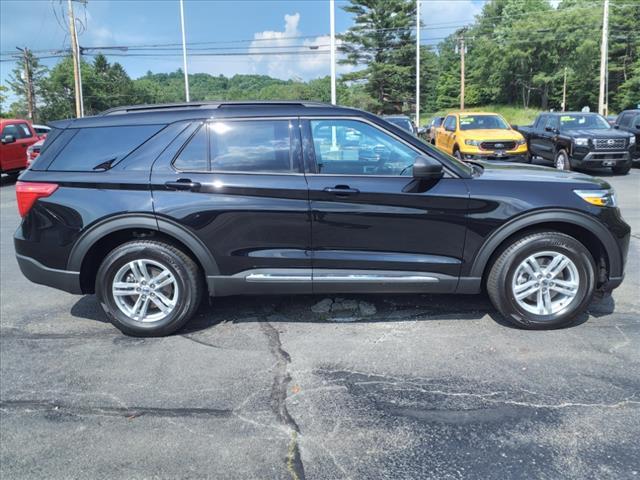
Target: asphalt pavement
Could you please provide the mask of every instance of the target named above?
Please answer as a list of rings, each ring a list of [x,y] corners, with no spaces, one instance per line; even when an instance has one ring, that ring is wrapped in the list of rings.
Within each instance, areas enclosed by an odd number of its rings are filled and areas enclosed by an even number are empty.
[[[504,324],[485,296],[379,295],[236,297],[217,299],[181,332],[168,338],[142,339],[125,337],[107,322],[94,296],[75,296],[30,283],[21,275],[14,257],[12,235],[19,222],[13,184],[3,177],[0,189],[0,478],[57,478],[374,479],[640,479],[640,169],[625,176],[604,175],[615,186],[624,217],[633,229],[626,281],[612,296],[595,302],[575,326],[555,331],[522,331]]]

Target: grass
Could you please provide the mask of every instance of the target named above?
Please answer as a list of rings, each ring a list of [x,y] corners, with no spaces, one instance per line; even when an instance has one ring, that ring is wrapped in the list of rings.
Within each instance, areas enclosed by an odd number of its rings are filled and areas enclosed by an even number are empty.
[[[540,111],[537,109],[523,109],[525,108],[509,105],[488,105],[484,106],[464,108],[468,112],[480,111],[497,113],[501,115],[512,125],[528,125],[532,123]],[[425,113],[421,113],[421,122],[424,126],[429,123],[434,116],[446,116],[447,113],[459,111],[455,108],[452,108],[435,112]]]

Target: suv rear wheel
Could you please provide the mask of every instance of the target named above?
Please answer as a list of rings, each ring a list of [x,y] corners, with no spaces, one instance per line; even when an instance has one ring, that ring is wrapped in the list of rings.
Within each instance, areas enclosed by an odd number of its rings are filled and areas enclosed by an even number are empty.
[[[574,238],[558,232],[541,232],[526,236],[515,241],[502,252],[492,267],[487,280],[487,291],[495,307],[506,319],[518,326],[529,329],[558,328],[572,323],[577,315],[584,311],[592,299],[595,286],[595,265],[591,255],[584,245]]]
[[[171,245],[155,241],[132,241],[118,247],[109,253],[99,268],[96,281],[96,292],[101,305],[110,321],[125,334],[136,336],[161,336],[171,334],[183,326],[195,312],[199,306],[203,291],[202,279],[197,265],[188,255]]]

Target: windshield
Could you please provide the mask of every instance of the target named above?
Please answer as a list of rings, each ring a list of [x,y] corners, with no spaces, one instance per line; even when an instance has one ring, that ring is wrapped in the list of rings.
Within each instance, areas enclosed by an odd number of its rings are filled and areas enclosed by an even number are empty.
[[[562,115],[560,118],[560,130],[585,129],[612,129],[611,125],[602,116],[595,114],[571,114],[569,115]]]
[[[410,120],[406,118],[387,118],[386,120],[391,123],[411,133],[413,133],[413,127]]]
[[[460,130],[494,129],[510,129],[509,125],[498,115],[460,115]]]

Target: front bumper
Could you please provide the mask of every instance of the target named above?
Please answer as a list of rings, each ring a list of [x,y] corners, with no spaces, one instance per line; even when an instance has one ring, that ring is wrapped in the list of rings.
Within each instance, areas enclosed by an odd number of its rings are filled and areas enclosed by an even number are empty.
[[[462,153],[463,159],[470,160],[496,161],[500,161],[522,163],[528,163],[528,158],[526,153],[507,153],[498,155],[491,152],[479,154],[477,153]]]
[[[82,294],[80,283],[80,273],[71,271],[50,268],[43,265],[33,258],[16,254],[17,261],[20,269],[26,278],[35,283],[44,285],[75,294]]]
[[[628,150],[622,151],[592,151],[587,153],[581,152],[576,149],[571,157],[571,161],[572,165],[586,167],[591,167],[595,168],[600,167],[609,167],[627,163],[631,161],[631,154]]]

